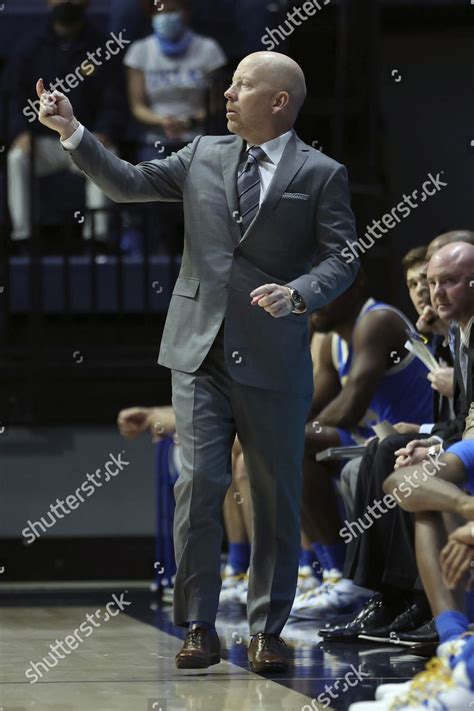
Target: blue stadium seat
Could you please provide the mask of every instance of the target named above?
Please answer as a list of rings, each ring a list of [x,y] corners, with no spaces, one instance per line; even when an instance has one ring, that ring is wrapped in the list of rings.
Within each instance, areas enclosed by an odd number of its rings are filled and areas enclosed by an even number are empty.
[[[58,315],[66,313],[67,307],[65,296],[65,279],[68,284],[69,308],[72,313],[87,313],[112,314],[121,312],[119,294],[120,264],[117,256],[98,256],[95,263],[97,304],[95,309],[92,299],[94,274],[91,256],[71,256],[67,262],[61,256],[43,256],[41,260],[41,282],[42,303],[36,306],[42,312],[49,315]],[[173,259],[163,255],[155,255],[148,258],[148,277],[146,282],[145,261],[140,257],[124,257],[122,261],[122,285],[123,313],[140,314],[145,313],[147,292],[150,311],[154,313],[166,312],[170,300],[173,276],[178,272],[180,257]],[[24,314],[32,311],[29,286],[30,272],[30,258],[25,256],[13,256],[9,262],[9,311],[13,314]]]

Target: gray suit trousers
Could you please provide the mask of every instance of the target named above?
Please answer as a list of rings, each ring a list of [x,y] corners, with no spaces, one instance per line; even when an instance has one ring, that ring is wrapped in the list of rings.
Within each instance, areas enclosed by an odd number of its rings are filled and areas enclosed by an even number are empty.
[[[311,396],[280,392],[242,384],[231,378],[224,361],[222,324],[211,349],[199,369],[193,373],[172,370],[173,405],[176,415],[176,427],[181,446],[182,471],[175,485],[176,508],[174,526],[175,551],[177,566],[174,596],[174,623],[183,627],[191,620],[215,621],[221,586],[220,566],[223,535],[222,509],[226,492],[231,482],[231,451],[236,432],[241,443],[250,484],[253,510],[253,535],[247,608],[250,633],[264,632],[279,634],[287,621],[295,595],[300,545],[300,514],[301,480],[305,425],[311,402]]]

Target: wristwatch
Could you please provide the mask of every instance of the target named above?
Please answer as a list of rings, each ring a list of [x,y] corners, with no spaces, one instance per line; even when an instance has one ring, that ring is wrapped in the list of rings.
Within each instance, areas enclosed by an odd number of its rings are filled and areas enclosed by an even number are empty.
[[[303,298],[299,292],[294,288],[286,285],[290,292],[290,297],[293,307],[293,312],[298,313],[304,313],[306,310],[306,305]]]

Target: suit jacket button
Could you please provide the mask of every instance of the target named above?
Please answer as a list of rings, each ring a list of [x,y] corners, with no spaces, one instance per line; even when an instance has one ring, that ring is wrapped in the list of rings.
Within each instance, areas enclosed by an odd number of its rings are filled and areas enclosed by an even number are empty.
[[[229,284],[227,282],[225,285],[224,283],[224,288],[228,289],[229,288]]]

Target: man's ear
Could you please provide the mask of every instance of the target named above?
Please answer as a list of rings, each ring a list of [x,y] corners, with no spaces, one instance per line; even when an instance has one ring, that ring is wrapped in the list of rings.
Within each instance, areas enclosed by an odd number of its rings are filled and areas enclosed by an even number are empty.
[[[279,91],[275,96],[273,102],[273,112],[275,113],[284,110],[288,107],[290,99],[288,92],[284,91]]]

